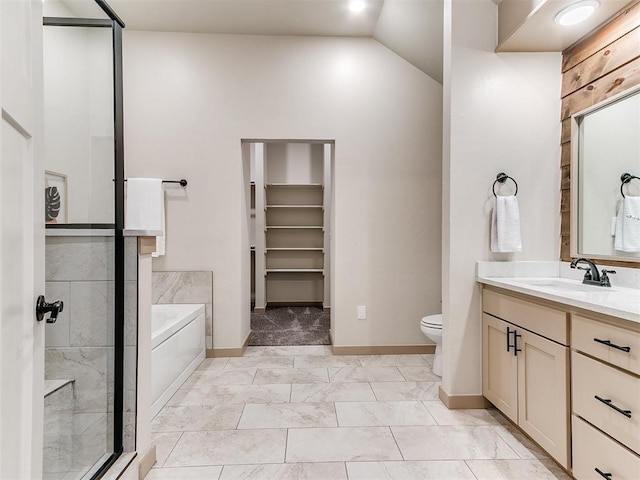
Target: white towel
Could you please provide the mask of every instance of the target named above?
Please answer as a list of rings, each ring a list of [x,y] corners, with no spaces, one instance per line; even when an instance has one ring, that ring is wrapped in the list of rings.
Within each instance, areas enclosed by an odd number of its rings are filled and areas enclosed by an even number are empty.
[[[132,230],[142,230],[161,231],[164,237],[165,228],[164,215],[164,191],[161,179],[149,178],[129,178],[127,181],[127,193],[125,219],[125,228]],[[164,238],[162,243],[164,249]]]
[[[491,252],[518,252],[522,250],[520,227],[520,219],[518,202],[516,196],[497,196],[495,206],[492,213],[491,238]]]
[[[162,235],[156,236],[156,245],[155,252],[152,253],[152,257],[159,257],[165,255],[166,251],[166,233],[165,210],[165,200],[164,189],[163,189],[160,203],[161,207],[161,227]]]
[[[622,201],[619,208],[616,223],[615,239],[614,246],[616,250],[626,252],[640,252],[640,196],[626,196]]]

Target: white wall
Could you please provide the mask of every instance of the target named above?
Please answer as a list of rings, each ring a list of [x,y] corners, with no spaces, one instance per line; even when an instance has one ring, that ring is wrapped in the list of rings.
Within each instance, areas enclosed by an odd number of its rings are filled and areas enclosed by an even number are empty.
[[[480,289],[475,282],[475,262],[479,260],[558,260],[560,240],[560,87],[561,53],[496,54],[497,6],[490,0],[445,0],[445,32],[443,200],[443,297],[444,334],[443,389],[452,395],[481,394],[481,306]],[[523,251],[515,254],[491,254],[489,246],[490,213],[493,203],[491,188],[497,174],[503,171],[518,181]]]
[[[336,345],[377,345],[425,343],[418,327],[420,316],[440,311],[441,85],[372,39],[236,36],[140,32],[124,31],[124,55],[126,175],[189,179],[186,192],[167,195],[167,256],[154,260],[154,270],[214,270],[214,348],[239,347],[248,332],[249,304],[244,290],[250,287],[241,269],[248,266],[249,244],[243,205],[241,139],[335,139],[335,214],[332,312]],[[356,305],[367,304],[369,320],[356,321]]]
[[[324,144],[295,143],[271,143],[265,145],[266,173],[266,183],[323,183]]]

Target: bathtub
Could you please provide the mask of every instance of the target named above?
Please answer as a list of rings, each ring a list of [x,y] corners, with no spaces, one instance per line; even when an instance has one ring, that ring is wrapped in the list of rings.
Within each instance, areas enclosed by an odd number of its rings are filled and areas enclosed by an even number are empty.
[[[165,305],[152,305],[152,343],[151,384],[152,418],[156,415],[205,357],[205,304],[167,304]]]

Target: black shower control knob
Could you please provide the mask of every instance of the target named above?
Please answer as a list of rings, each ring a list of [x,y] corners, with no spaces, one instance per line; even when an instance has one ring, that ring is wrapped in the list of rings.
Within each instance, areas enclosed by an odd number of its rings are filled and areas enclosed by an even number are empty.
[[[55,323],[60,312],[62,312],[64,308],[64,303],[59,300],[52,303],[47,303],[44,296],[40,295],[37,300],[36,305],[35,314],[36,312],[36,318],[38,321],[42,321],[46,313],[50,313],[49,318],[45,321],[48,323]]]

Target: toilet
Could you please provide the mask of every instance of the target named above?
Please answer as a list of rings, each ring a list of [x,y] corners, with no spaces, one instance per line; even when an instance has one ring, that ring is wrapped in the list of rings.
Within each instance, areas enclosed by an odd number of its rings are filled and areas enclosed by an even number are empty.
[[[441,356],[442,334],[442,314],[436,314],[434,315],[429,315],[422,318],[420,322],[420,329],[425,336],[436,344],[435,355],[432,368],[435,375],[442,376],[442,360]]]

